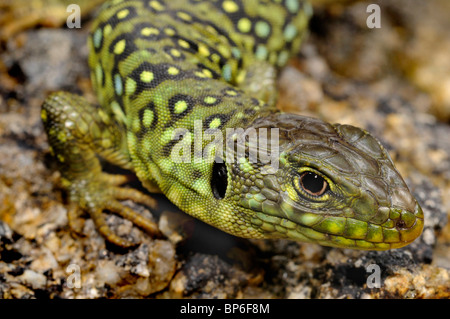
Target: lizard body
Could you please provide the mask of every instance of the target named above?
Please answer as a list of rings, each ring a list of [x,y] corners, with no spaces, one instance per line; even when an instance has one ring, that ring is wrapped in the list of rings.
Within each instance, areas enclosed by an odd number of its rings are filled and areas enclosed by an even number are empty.
[[[119,187],[126,179],[103,173],[97,155],[134,172],[147,189],[163,193],[183,211],[231,234],[251,238],[287,238],[330,246],[380,250],[402,247],[420,235],[423,227],[423,214],[383,146],[366,131],[349,125],[329,124],[317,119],[279,112],[275,107],[276,96],[275,81],[277,72],[299,48],[305,35],[312,10],[308,3],[300,0],[170,0],[110,0],[103,5],[89,37],[91,79],[98,96],[99,106],[89,104],[81,97],[63,92],[54,93],[43,103],[42,116],[52,150],[59,164],[63,184],[69,192],[69,220],[73,221],[81,210],[88,211],[100,232],[111,242],[126,247],[133,244],[111,232],[104,219],[103,211],[108,210],[119,213],[153,234],[158,233],[157,226],[118,201],[127,198],[150,205],[148,197],[135,190]],[[260,151],[264,148],[276,163],[249,159],[250,149]],[[235,147],[240,141],[248,150],[229,158],[220,149],[226,146]],[[222,143],[211,148],[210,140],[204,138],[206,133],[223,136]],[[249,138],[252,132],[271,132],[265,138],[259,133],[259,142]]]

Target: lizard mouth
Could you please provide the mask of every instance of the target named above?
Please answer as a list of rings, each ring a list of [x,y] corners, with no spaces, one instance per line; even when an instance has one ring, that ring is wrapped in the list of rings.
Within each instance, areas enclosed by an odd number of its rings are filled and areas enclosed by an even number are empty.
[[[269,232],[273,229],[274,237],[283,237],[304,242],[311,242],[326,246],[367,250],[385,250],[403,247],[409,244],[413,241],[422,233],[424,222],[424,217],[420,205],[416,202],[414,212],[394,208],[390,208],[390,217],[381,224],[376,224],[372,222],[359,220],[355,218],[332,215],[317,214],[308,212],[298,212],[292,213],[291,210],[282,209],[286,218],[264,215],[266,217],[259,216],[259,227]]]

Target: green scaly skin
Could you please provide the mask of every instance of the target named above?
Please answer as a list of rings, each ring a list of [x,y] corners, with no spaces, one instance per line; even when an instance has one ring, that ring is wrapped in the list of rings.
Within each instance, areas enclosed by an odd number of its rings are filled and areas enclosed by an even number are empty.
[[[146,196],[133,189],[118,187],[127,179],[103,173],[97,155],[117,165],[132,170],[150,191],[160,191],[185,212],[231,234],[249,238],[286,238],[329,246],[374,250],[397,248],[407,245],[420,235],[423,227],[423,213],[382,145],[366,131],[349,125],[329,124],[317,119],[278,112],[274,106],[276,101],[275,78],[278,69],[285,65],[289,57],[298,52],[312,11],[308,3],[298,0],[214,0],[127,1],[118,0],[105,3],[95,23],[89,40],[92,81],[101,106],[90,105],[83,98],[62,92],[53,94],[43,103],[42,116],[52,150],[59,164],[63,183],[69,194],[69,220],[73,226],[81,210],[89,212],[101,234],[115,244],[126,247],[134,244],[113,233],[106,224],[103,215],[104,210],[116,212],[153,234],[158,234],[157,226],[118,201],[127,198],[152,206],[153,202]],[[226,136],[226,128],[242,128],[248,132],[262,128],[279,128],[279,170],[270,169],[269,164],[260,161],[253,163],[245,156],[221,165],[205,159],[186,163],[173,160],[173,154],[179,154],[180,140],[192,146],[199,136],[194,132],[195,120],[201,120],[201,129],[217,129]],[[309,192],[305,173],[324,183],[323,193]],[[237,131],[226,140],[233,145],[243,133]],[[183,128],[188,132],[181,138],[174,136],[177,128]],[[201,152],[211,140],[206,140],[201,145]],[[250,138],[246,146],[255,146]]]

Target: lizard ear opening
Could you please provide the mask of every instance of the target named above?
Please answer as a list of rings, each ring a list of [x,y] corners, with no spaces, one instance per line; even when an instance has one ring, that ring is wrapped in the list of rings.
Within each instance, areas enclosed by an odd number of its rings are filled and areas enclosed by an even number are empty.
[[[222,199],[224,198],[226,193],[228,180],[227,167],[226,167],[225,163],[215,161],[213,165],[211,181],[211,187],[213,194],[216,199]]]

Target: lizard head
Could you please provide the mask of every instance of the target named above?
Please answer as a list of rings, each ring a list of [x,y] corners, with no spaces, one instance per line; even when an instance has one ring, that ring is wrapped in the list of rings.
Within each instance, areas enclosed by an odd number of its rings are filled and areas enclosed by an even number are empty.
[[[244,134],[232,136],[228,142],[243,139],[247,150],[240,158],[238,153],[235,161],[213,164],[211,186],[217,200],[227,202],[233,211],[233,224],[227,231],[244,237],[243,228],[251,237],[272,238],[288,238],[305,242],[312,242],[327,246],[373,250],[382,250],[401,247],[410,243],[420,235],[423,229],[424,217],[420,206],[411,193],[394,165],[388,153],[380,143],[366,131],[349,125],[329,124],[320,120],[291,114],[277,113],[255,120]],[[263,164],[260,159],[253,161],[248,159],[253,150],[267,151],[271,160]],[[250,130],[266,129],[266,141],[261,144],[261,133],[258,143],[248,138]]]

